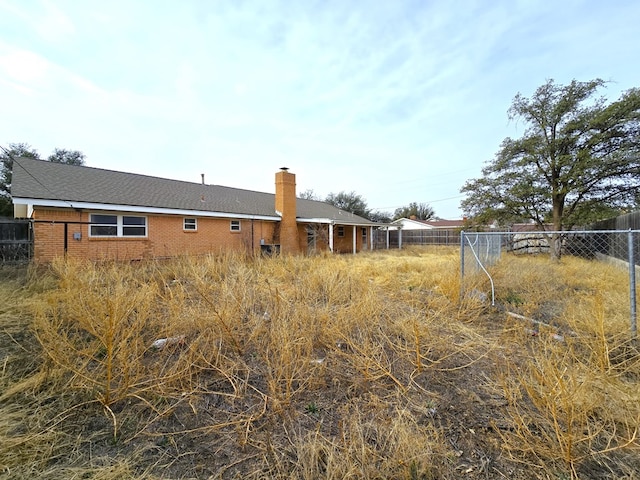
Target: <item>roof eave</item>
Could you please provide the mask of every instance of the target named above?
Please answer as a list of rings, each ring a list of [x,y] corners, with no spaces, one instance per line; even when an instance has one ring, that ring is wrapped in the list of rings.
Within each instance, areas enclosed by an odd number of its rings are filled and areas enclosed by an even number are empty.
[[[323,218],[305,217],[298,217],[297,220],[298,223],[312,223],[340,225],[363,226],[379,227],[380,226],[389,226],[385,223],[379,223],[367,221],[345,221],[342,219]]]
[[[156,214],[207,217],[260,220],[273,221],[280,221],[280,217],[276,216],[250,214],[246,213],[237,213],[182,209],[175,209],[129,205],[108,204],[85,202],[80,202],[57,200],[42,199],[21,197],[13,197],[13,204],[40,206],[38,207],[69,208],[87,210],[92,210]]]

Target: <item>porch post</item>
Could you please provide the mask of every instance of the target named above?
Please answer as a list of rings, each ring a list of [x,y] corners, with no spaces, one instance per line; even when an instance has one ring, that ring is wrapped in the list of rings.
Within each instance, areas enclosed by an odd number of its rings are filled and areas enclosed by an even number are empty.
[[[353,235],[353,252],[354,254],[357,253],[357,228],[355,225],[352,227]]]
[[[399,250],[402,249],[402,228],[400,228],[398,229],[399,235],[399,244],[398,248]]]
[[[371,251],[375,250],[374,249],[374,242],[373,233],[374,229],[373,227],[369,227],[370,248]]]
[[[329,223],[329,249],[332,253],[334,250],[334,232],[333,223]]]
[[[389,227],[386,227],[386,249],[388,250],[390,246],[390,232]]]

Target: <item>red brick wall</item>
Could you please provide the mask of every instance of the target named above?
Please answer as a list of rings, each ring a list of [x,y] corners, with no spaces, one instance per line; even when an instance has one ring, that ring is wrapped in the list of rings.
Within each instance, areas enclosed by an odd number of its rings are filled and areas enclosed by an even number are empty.
[[[316,230],[315,252],[329,251],[329,245],[328,238],[329,228],[327,224],[319,225],[315,224],[311,226]],[[308,225],[304,224],[300,224],[298,227],[299,249],[300,252],[310,253],[308,243],[308,233],[307,231]]]
[[[338,236],[338,226],[336,225],[333,230],[334,236],[334,251],[338,253],[353,253],[353,226],[347,225],[344,226],[344,236],[342,237]],[[361,248],[361,231],[360,227],[356,227],[356,247],[358,252]]]
[[[353,226],[344,225],[344,237],[338,237],[338,225],[333,227],[334,241],[334,251],[337,253],[353,253]],[[324,225],[318,233],[316,244],[316,252],[324,251],[329,249],[328,238],[328,226]],[[370,240],[371,230],[369,227],[365,227],[367,231],[366,245],[363,245],[362,231],[362,227],[358,226],[356,229],[356,251],[366,250],[370,249]],[[301,252],[305,252],[308,250],[307,239],[307,225],[299,225],[298,229],[299,241],[299,247]]]
[[[67,245],[67,256],[97,260],[106,259],[127,260],[148,258],[178,256],[184,254],[200,254],[231,250],[249,252],[252,248],[259,252],[261,238],[267,244],[274,243],[273,235],[275,223],[258,220],[240,220],[241,232],[230,231],[230,219],[197,217],[197,231],[183,230],[184,217],[175,215],[147,215],[147,238],[90,238],[88,224],[68,224]],[[64,223],[43,223],[37,222],[34,226],[34,257],[37,262],[46,262],[64,254]],[[35,209],[34,219],[56,222],[89,222],[89,212],[80,212],[69,209]],[[73,240],[74,233],[80,233],[82,240]]]

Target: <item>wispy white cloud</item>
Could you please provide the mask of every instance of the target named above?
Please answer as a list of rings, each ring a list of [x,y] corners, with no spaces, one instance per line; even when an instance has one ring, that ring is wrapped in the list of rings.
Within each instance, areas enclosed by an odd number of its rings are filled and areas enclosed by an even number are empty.
[[[87,153],[89,165],[197,181],[203,171],[212,182],[272,192],[274,170],[285,164],[298,174],[298,187],[324,194],[341,190],[358,191],[374,208],[454,197],[465,179],[479,174],[483,161],[490,159],[504,137],[518,132],[507,122],[506,111],[516,92],[528,95],[548,77],[563,81],[600,77],[617,80],[613,92],[636,86],[640,67],[628,60],[638,55],[633,43],[640,6],[633,2],[597,5],[585,0],[548,4],[523,0],[491,2],[464,0],[454,4],[416,1],[382,2],[253,2],[191,0],[182,2],[101,2],[0,0],[0,105],[13,114],[0,118],[1,142],[26,141],[46,152],[56,147],[77,148]],[[439,215],[456,216],[459,199],[434,204]]]

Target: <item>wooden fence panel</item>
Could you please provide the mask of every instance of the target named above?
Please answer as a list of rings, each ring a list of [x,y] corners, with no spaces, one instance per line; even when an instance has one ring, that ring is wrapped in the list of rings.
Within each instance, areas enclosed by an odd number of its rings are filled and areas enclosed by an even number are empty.
[[[589,228],[593,230],[620,230],[618,231],[640,230],[640,211],[636,211],[613,218],[594,223]],[[607,237],[607,246],[606,251],[599,250],[604,254],[618,258],[627,258],[628,254],[628,237],[608,234]],[[640,265],[640,242],[637,238],[637,234],[633,234],[634,240],[632,244],[634,262],[636,265]]]
[[[460,230],[446,229],[432,229],[430,230],[425,229],[421,230],[402,230],[402,246],[421,245],[459,245],[460,241]],[[398,230],[392,230],[388,231],[380,229],[374,231],[374,249],[383,249],[387,248],[387,232],[389,240],[389,249],[398,249],[400,235]]]
[[[640,211],[636,211],[631,213],[594,223],[589,229],[598,230],[640,230]]]
[[[7,219],[0,219],[0,263],[5,264],[24,263],[30,261],[33,249],[33,243],[32,226],[31,221]]]

